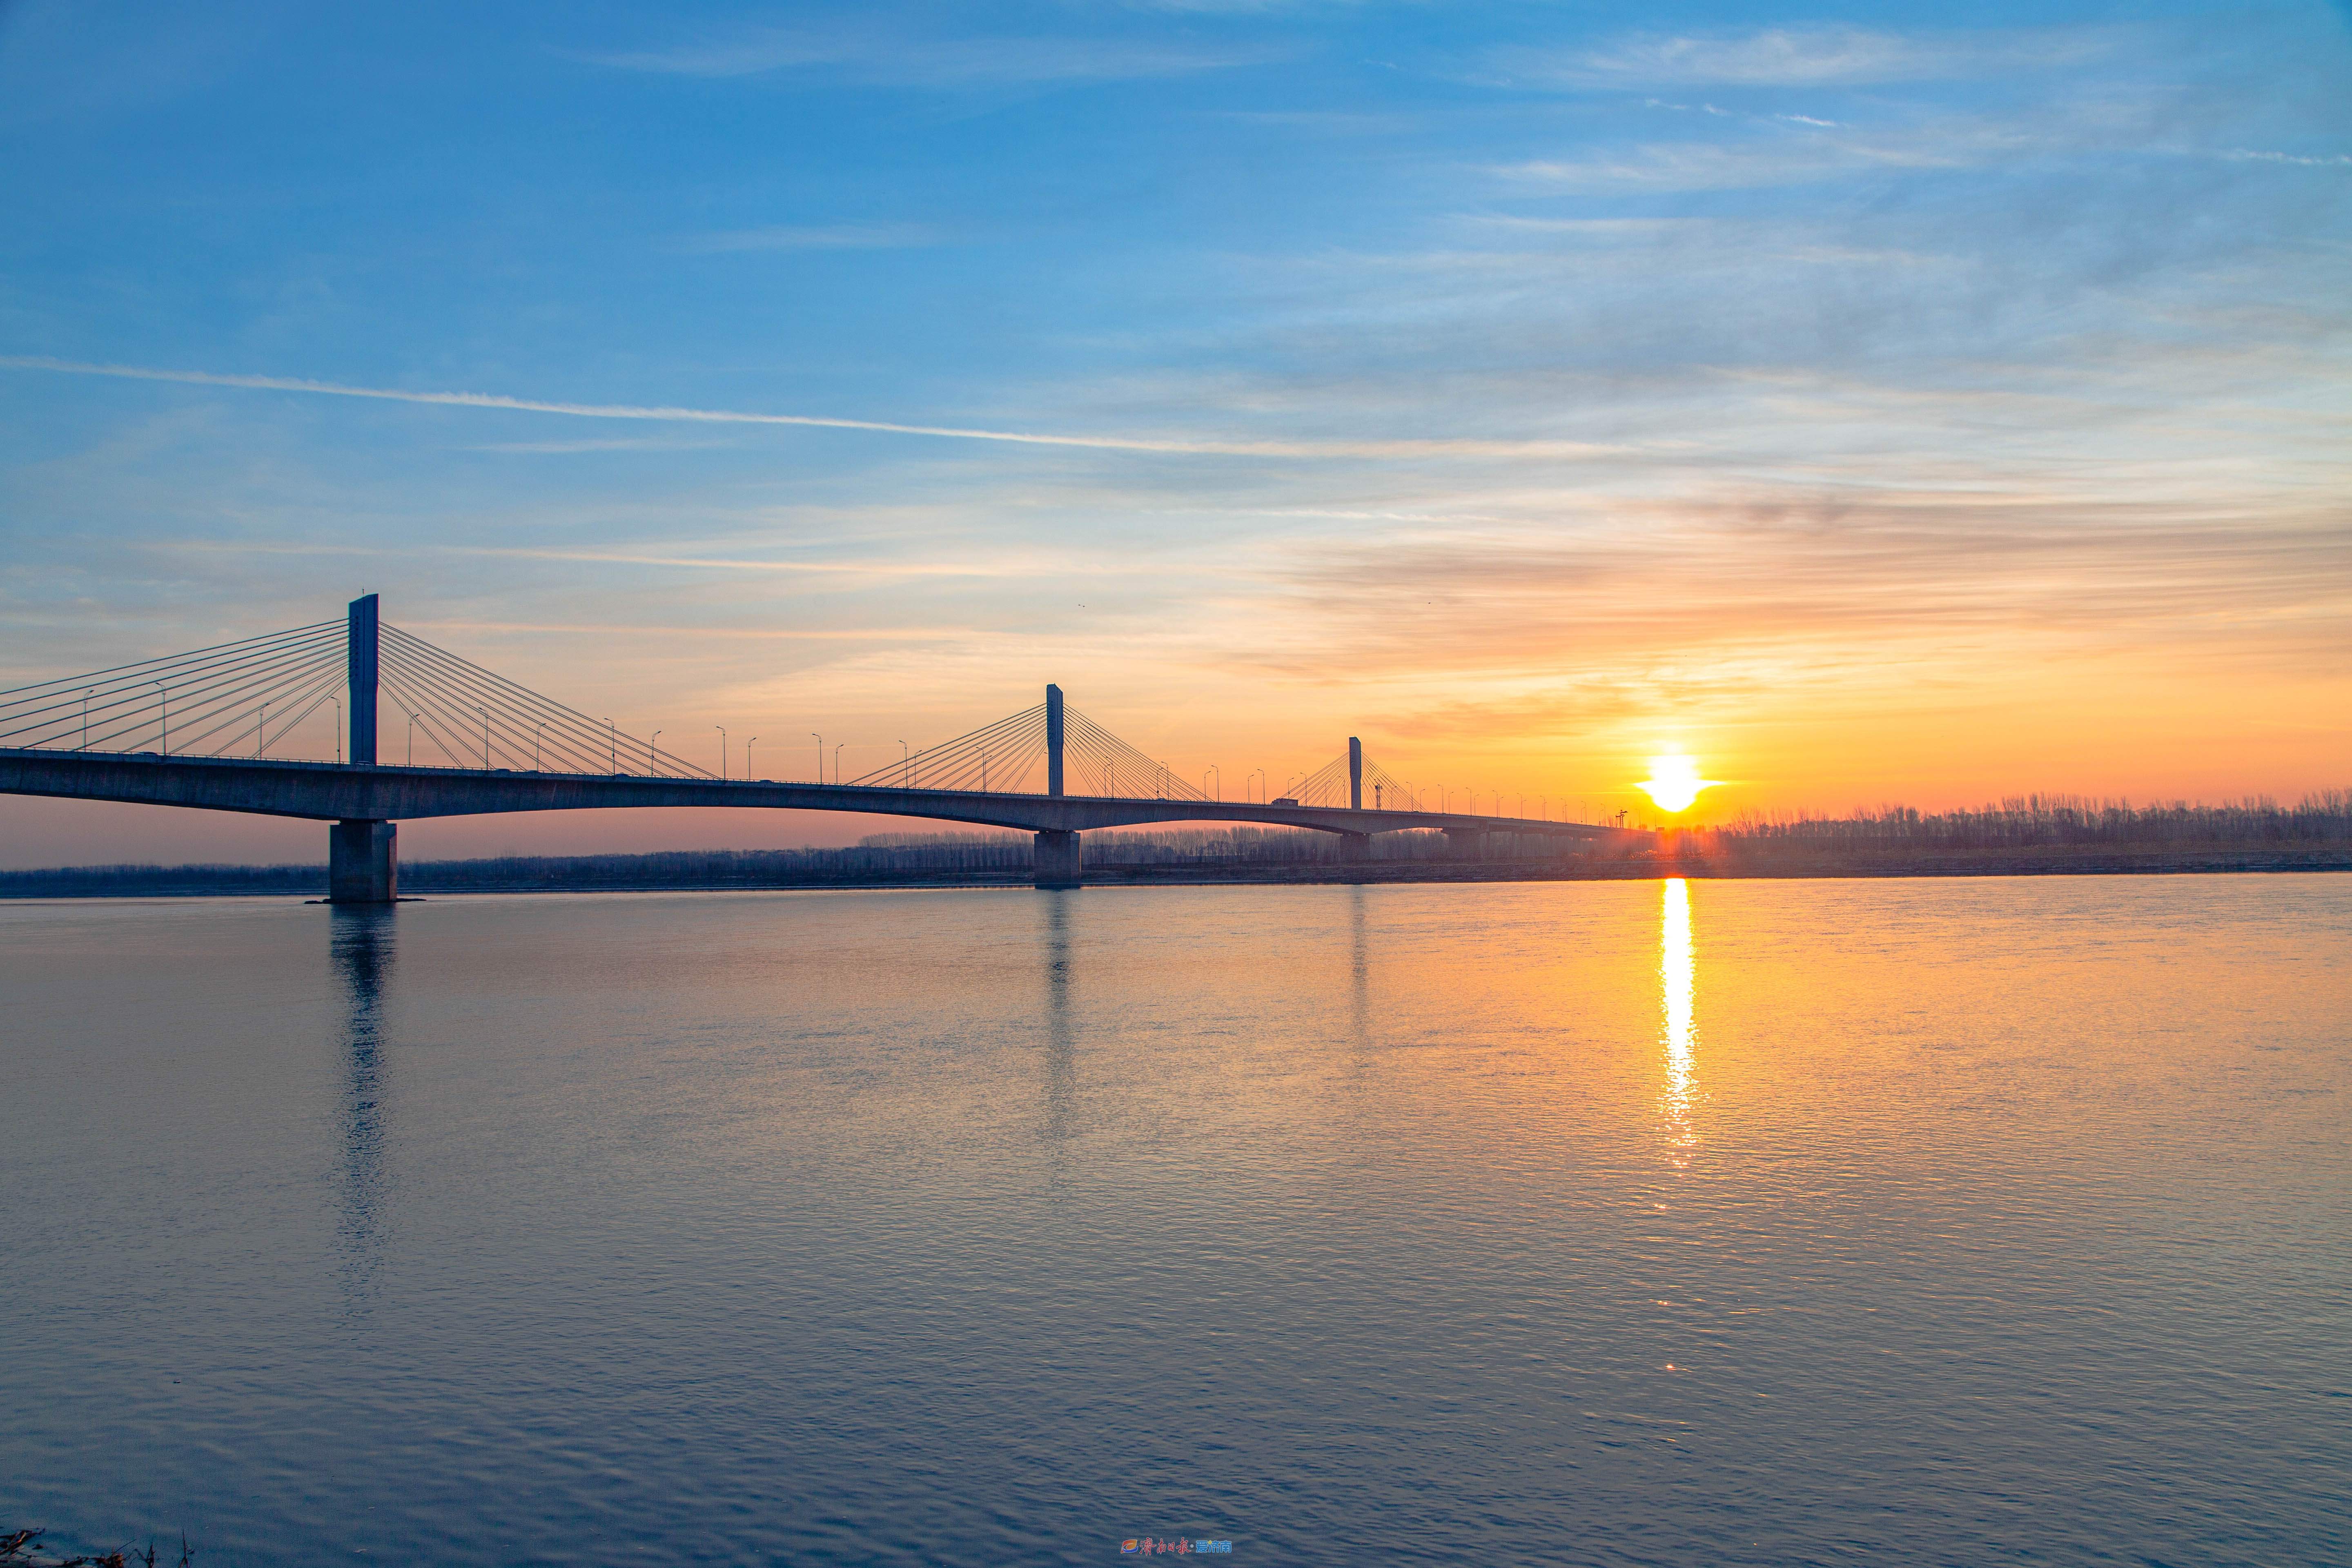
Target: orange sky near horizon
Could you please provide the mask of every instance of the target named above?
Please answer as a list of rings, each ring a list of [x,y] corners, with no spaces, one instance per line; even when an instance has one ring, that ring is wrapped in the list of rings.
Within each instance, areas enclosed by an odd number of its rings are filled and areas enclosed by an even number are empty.
[[[2144,18],[2063,8],[2022,25],[1919,12],[1854,25],[1421,8],[1446,45],[1391,64],[1280,7],[1055,10],[1068,40],[964,38],[939,16],[905,21],[959,71],[920,81],[814,56],[734,74],[587,38],[611,20],[561,13],[457,50],[417,34],[314,54],[337,26],[271,23],[150,70],[164,34],[56,6],[0,36],[16,156],[0,172],[21,241],[0,257],[0,689],[325,620],[377,591],[386,622],[716,772],[721,734],[766,777],[862,772],[1031,707],[1045,685],[1181,778],[1232,797],[1324,766],[1351,737],[1429,803],[1661,821],[1638,783],[1668,753],[1717,780],[1679,820],[1979,806],[2017,794],[2207,803],[2352,787],[2352,35],[2339,8],[2297,0],[2263,12]],[[317,825],[0,797],[0,865],[322,858]],[[921,823],[664,811],[415,823],[408,856],[837,844]],[[1052,74],[1101,28],[1130,38],[1116,78]],[[332,756],[323,713],[276,754]],[[1216,67],[1187,61],[1202,30],[1233,36]],[[410,72],[448,73],[444,98],[408,91]]]

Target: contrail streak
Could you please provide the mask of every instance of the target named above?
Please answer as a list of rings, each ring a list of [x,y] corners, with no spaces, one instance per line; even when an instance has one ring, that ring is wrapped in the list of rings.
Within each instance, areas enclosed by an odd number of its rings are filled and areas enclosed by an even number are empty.
[[[658,406],[579,404],[527,399],[491,394],[373,388],[299,378],[187,371],[68,361],[43,356],[0,355],[0,367],[137,380],[493,409],[602,419],[819,427],[1037,446],[1183,455],[1321,458],[1436,457],[1519,457],[1586,458],[1617,455],[1626,448],[1578,442],[1544,440],[1412,439],[1360,441],[1234,441],[1059,435],[919,425],[827,416]]]

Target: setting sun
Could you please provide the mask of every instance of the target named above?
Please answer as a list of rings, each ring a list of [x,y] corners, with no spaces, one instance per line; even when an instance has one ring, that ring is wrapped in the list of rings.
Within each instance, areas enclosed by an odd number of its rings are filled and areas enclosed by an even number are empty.
[[[1700,778],[1696,764],[1691,758],[1676,755],[1652,758],[1650,763],[1652,776],[1638,784],[1659,807],[1669,813],[1679,813],[1689,808],[1702,791],[1720,782]]]

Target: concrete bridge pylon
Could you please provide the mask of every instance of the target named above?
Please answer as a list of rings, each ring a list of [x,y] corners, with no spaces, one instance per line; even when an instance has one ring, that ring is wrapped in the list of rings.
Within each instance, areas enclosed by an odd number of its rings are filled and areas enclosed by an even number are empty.
[[[1078,832],[1047,829],[1035,832],[1033,854],[1034,884],[1040,889],[1077,887],[1081,884],[1082,851]],[[1057,684],[1046,685],[1046,742],[1047,794],[1050,797],[1065,797],[1066,710],[1064,693]]]
[[[396,826],[387,819],[338,820],[330,833],[330,901],[338,904],[385,904],[396,901]],[[346,681],[349,702],[349,755],[353,765],[375,766],[378,759],[378,702],[381,674],[380,603],[378,595],[367,594],[351,602],[347,610]]]

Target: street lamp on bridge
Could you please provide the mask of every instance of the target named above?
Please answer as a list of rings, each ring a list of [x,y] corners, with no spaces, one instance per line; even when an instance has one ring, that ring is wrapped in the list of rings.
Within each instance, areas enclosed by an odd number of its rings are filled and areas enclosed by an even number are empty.
[[[486,707],[476,703],[477,711],[481,714],[483,721],[483,765],[486,772],[490,768],[490,718]]]
[[[821,785],[824,782],[824,751],[821,733],[810,732],[816,742],[816,783]]]
[[[168,689],[161,681],[150,681],[159,689],[160,724],[159,754],[168,756]]]
[[[727,760],[728,738],[724,726],[713,725],[722,736],[720,780],[724,782],[727,777]]]

